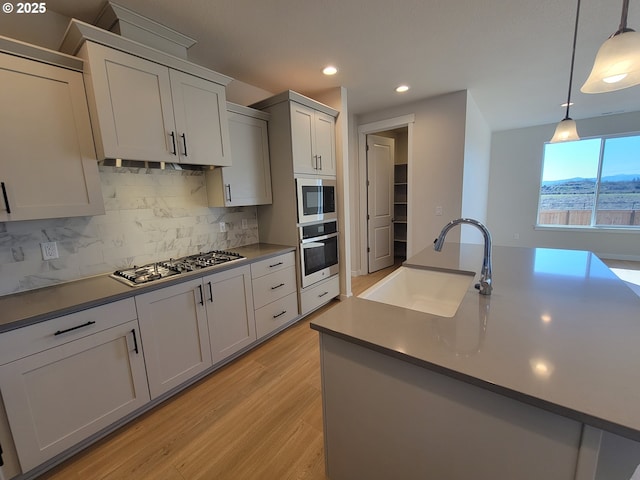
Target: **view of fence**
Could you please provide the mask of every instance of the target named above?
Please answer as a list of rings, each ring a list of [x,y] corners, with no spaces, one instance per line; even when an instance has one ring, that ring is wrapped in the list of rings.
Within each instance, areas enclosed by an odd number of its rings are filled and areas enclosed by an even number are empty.
[[[592,210],[542,210],[539,212],[538,225],[591,225],[591,220]],[[601,226],[611,225],[612,226],[640,226],[640,210],[598,210],[596,213],[596,225]]]

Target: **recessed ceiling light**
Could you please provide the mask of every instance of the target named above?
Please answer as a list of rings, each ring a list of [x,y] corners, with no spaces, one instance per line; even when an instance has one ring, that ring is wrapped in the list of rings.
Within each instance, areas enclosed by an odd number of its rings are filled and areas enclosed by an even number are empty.
[[[323,74],[330,76],[330,75],[334,75],[337,73],[338,69],[334,66],[328,65],[330,66],[326,66],[323,70]]]
[[[400,85],[394,90],[398,93],[403,93],[408,91],[410,87],[407,85]]]

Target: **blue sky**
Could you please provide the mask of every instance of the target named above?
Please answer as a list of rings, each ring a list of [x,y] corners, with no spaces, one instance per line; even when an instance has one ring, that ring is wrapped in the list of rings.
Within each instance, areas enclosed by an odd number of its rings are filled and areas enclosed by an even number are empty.
[[[592,178],[597,177],[601,142],[600,138],[579,141],[549,144],[545,144],[545,162],[542,181],[550,181],[577,177]],[[640,136],[625,137],[606,139],[602,175],[603,177],[620,174],[636,174],[640,177]]]

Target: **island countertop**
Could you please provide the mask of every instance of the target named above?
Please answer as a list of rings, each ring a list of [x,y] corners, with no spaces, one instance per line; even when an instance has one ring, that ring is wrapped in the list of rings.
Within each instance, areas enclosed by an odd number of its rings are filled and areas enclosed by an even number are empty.
[[[312,321],[311,328],[316,330],[559,414],[640,442],[640,298],[593,253],[583,251],[494,246],[493,251],[493,293],[489,296],[479,295],[472,282],[454,317],[447,318],[353,297],[341,302]],[[441,253],[426,249],[404,263],[440,270],[475,272],[477,282],[484,248],[480,245],[446,243]]]

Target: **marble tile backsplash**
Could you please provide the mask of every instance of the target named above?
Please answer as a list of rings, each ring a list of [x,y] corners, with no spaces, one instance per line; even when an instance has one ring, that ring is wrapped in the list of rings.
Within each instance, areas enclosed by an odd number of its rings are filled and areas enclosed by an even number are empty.
[[[203,171],[185,170],[168,170],[99,166],[106,214],[92,217],[80,217],[17,222],[0,222],[0,296],[90,276],[112,272],[117,269],[214,249],[227,249],[259,242],[256,207],[208,208]],[[42,259],[40,243],[56,241],[60,258],[46,261]],[[220,222],[224,222],[227,232],[220,232]],[[243,218],[247,228],[242,228]]]

